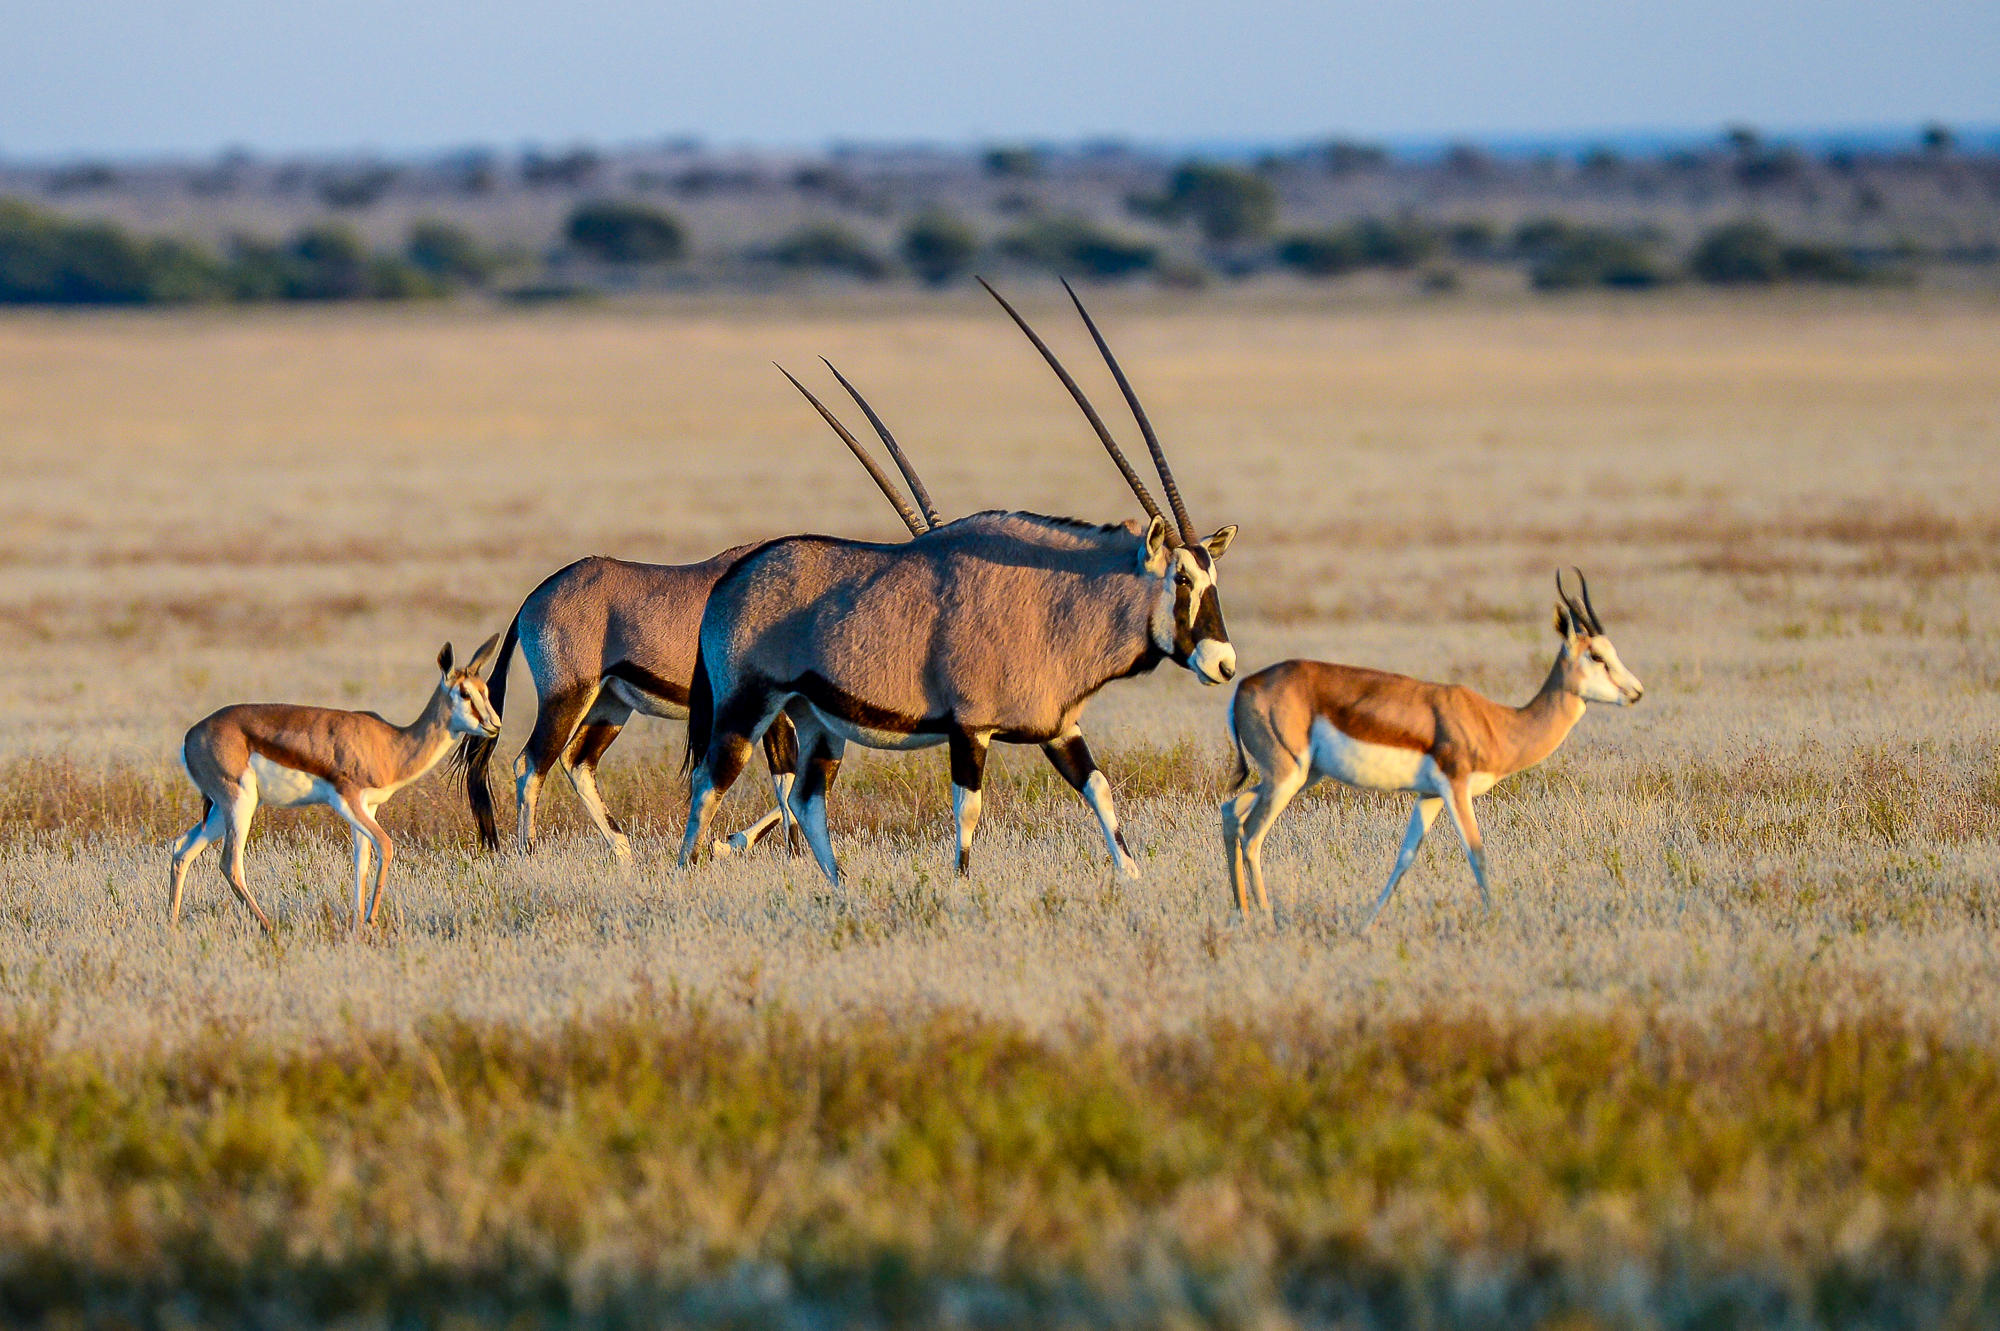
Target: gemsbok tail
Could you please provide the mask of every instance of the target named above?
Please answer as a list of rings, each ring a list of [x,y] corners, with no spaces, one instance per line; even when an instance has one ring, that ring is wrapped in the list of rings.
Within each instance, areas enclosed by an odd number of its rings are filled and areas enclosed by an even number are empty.
[[[689,692],[689,709],[687,723],[687,744],[681,771],[691,772],[695,763],[705,758],[711,740],[715,717],[715,699],[706,664],[705,647],[698,645]]]
[[[474,735],[462,740],[456,757],[464,769],[464,784],[469,806],[482,843],[488,851],[497,851],[500,846],[492,795],[487,777],[490,762],[498,744],[498,737]],[[489,676],[488,695],[495,714],[503,716],[509,666],[518,641],[518,613],[509,623]]]

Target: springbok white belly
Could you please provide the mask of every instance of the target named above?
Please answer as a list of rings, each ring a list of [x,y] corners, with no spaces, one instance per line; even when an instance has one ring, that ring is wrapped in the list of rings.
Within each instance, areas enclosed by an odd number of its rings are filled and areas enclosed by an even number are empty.
[[[1315,776],[1331,777],[1354,787],[1386,792],[1427,791],[1433,790],[1437,775],[1435,765],[1424,751],[1356,740],[1323,720],[1316,720],[1310,729],[1310,759]]]
[[[255,777],[258,800],[262,804],[274,807],[298,807],[304,805],[330,803],[334,795],[332,788],[319,778],[272,761],[258,754],[252,754],[249,760],[249,770]]]

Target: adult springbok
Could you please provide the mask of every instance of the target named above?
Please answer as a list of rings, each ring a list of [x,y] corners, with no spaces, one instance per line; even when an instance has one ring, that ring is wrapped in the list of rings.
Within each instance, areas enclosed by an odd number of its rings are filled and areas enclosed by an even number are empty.
[[[1197,537],[1154,431],[1121,369],[1079,300],[1075,302],[1145,435],[1179,526],[1173,530],[1069,373],[1005,299],[1000,301],[1070,390],[1149,517],[1150,524],[1099,525],[1032,513],[985,512],[943,524],[900,545],[801,535],[772,541],[744,556],[716,582],[702,617],[689,714],[690,805],[680,862],[687,866],[706,847],[706,824],[715,803],[740,774],[756,741],[784,715],[796,726],[802,765],[789,801],[823,872],[837,886],[841,878],[827,832],[825,798],[848,741],[886,750],[949,746],[960,873],[965,872],[980,812],[984,765],[991,742],[1036,743],[1096,813],[1115,864],[1130,877],[1138,872],[1120,833],[1107,782],[1092,759],[1078,724],[1085,703],[1107,684],[1173,660],[1210,685],[1227,681],[1236,669],[1217,594],[1215,563],[1234,538],[1234,526]]]
[[[1564,590],[1559,570],[1554,627],[1562,642],[1540,692],[1518,709],[1498,704],[1463,686],[1444,685],[1357,667],[1305,660],[1282,661],[1241,681],[1227,719],[1237,759],[1235,789],[1221,804],[1221,824],[1230,883],[1238,910],[1246,912],[1251,890],[1261,911],[1271,913],[1261,866],[1261,844],[1273,823],[1300,790],[1329,777],[1357,788],[1417,796],[1393,871],[1360,927],[1371,925],[1413,860],[1440,807],[1448,811],[1466,854],[1483,901],[1491,907],[1482,842],[1471,801],[1504,778],[1542,762],[1562,744],[1591,701],[1623,706],[1639,702],[1644,686],[1623,665],[1595,613],[1581,571],[1577,571],[1581,602]]]
[[[537,693],[536,724],[514,763],[518,848],[532,849],[540,788],[553,769],[564,772],[591,822],[620,861],[630,857],[630,845],[620,823],[604,804],[595,776],[599,763],[634,713],[673,720],[686,718],[701,613],[716,579],[757,544],[751,542],[690,565],[648,564],[596,556],[581,559],[552,574],[528,594],[505,630],[489,688],[496,717],[504,711],[509,667],[518,643]],[[911,488],[922,513],[905,503],[881,468],[823,404],[780,367],[842,438],[914,536],[938,522],[932,501],[886,426],[843,376],[839,380],[867,414]],[[789,825],[788,795],[796,772],[797,746],[790,722],[780,722],[763,735],[777,808],[730,838],[727,847],[745,852],[784,820]],[[495,736],[479,735],[466,741],[463,750],[467,800],[484,846],[497,851],[500,841],[487,773],[498,742]]]
[[[383,802],[430,771],[463,735],[497,735],[501,721],[491,704],[482,672],[495,656],[499,636],[488,639],[464,667],[453,669],[453,648],[447,642],[436,660],[442,677],[422,713],[407,726],[396,726],[377,714],[288,704],[237,704],[215,712],[189,729],[182,745],[182,762],[203,799],[202,815],[172,848],[169,923],[178,923],[186,870],[207,846],[227,835],[221,866],[225,880],[268,933],[273,925],[244,882],[243,851],[252,820],[261,803],[283,808],[326,804],[350,825],[353,839],[354,929],[374,920],[394,846],[373,815]],[[373,890],[364,904],[363,894],[372,849],[375,864]]]

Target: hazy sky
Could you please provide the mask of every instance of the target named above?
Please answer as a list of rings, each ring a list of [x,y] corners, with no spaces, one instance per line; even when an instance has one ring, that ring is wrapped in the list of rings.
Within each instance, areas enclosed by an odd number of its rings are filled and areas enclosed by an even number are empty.
[[[1113,135],[1146,140],[1279,140],[1335,133],[1400,136],[1712,127],[1735,120],[1774,128],[2000,121],[2000,1],[1709,0],[1657,3],[1442,0],[1288,3],[1271,0],[987,0],[979,4],[752,0],[696,5],[527,0],[371,0],[341,5],[258,0],[0,0],[0,155],[318,148],[420,149],[455,145],[633,141],[691,132],[713,143],[821,144],[836,138],[955,140]]]

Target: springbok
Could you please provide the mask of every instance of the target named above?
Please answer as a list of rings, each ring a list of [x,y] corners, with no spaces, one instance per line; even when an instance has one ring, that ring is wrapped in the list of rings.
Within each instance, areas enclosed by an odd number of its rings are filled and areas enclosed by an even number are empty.
[[[1075,381],[1016,311],[993,293],[1068,387],[1149,517],[1150,524],[1097,525],[1031,513],[987,512],[948,522],[897,546],[807,535],[774,540],[745,556],[717,581],[702,618],[689,718],[690,805],[680,864],[697,859],[714,804],[742,772],[752,744],[783,715],[797,728],[801,764],[790,802],[823,873],[837,886],[841,880],[827,831],[825,800],[847,742],[889,750],[949,746],[960,873],[967,872],[990,742],[1036,743],[1096,813],[1115,865],[1129,877],[1138,872],[1119,829],[1107,781],[1096,767],[1077,723],[1084,705],[1108,683],[1174,660],[1211,685],[1227,681],[1236,669],[1216,590],[1215,563],[1234,538],[1234,526],[1198,538],[1149,420],[1101,335],[1073,291],[1069,292],[1140,424],[1179,524],[1175,534]]]
[[[634,713],[674,720],[686,718],[701,611],[717,578],[756,545],[751,542],[690,565],[647,564],[594,556],[577,561],[551,575],[529,593],[505,629],[489,688],[495,716],[504,712],[508,671],[518,644],[538,694],[535,726],[514,764],[518,847],[532,849],[540,788],[552,768],[564,772],[592,823],[619,860],[630,858],[629,842],[619,822],[605,806],[595,777],[598,764]],[[937,521],[930,499],[885,425],[843,376],[840,380],[869,416],[924,510],[913,512],[874,460],[811,393],[805,395],[844,440],[911,532],[919,535]],[[787,799],[796,772],[797,748],[791,724],[783,720],[764,734],[764,746],[777,808],[730,838],[727,847],[746,852],[790,814]],[[465,794],[484,846],[497,851],[500,841],[487,773],[498,742],[495,736],[476,735],[463,743]]]
[[[1249,889],[1266,915],[1271,913],[1261,866],[1261,844],[1274,821],[1301,790],[1325,777],[1362,789],[1417,795],[1393,871],[1360,927],[1368,929],[1410,865],[1440,808],[1447,809],[1465,850],[1483,901],[1491,907],[1482,843],[1471,801],[1505,777],[1540,763],[1562,744],[1591,701],[1622,706],[1639,702],[1644,687],[1623,665],[1597,617],[1580,570],[1581,604],[1565,590],[1558,570],[1554,628],[1562,640],[1549,673],[1535,697],[1518,709],[1498,704],[1463,686],[1437,684],[1363,668],[1305,660],[1282,661],[1241,681],[1227,717],[1237,763],[1235,786],[1219,807],[1228,873],[1238,911],[1247,912]]]
[[[203,798],[202,815],[172,848],[169,921],[177,925],[187,867],[212,843],[227,836],[222,862],[223,877],[268,933],[273,925],[248,889],[243,874],[243,851],[252,820],[261,803],[283,808],[326,804],[350,825],[353,839],[354,929],[374,920],[394,846],[373,815],[383,802],[430,771],[463,735],[497,734],[501,723],[481,674],[493,658],[500,638],[496,635],[485,642],[464,667],[453,669],[453,648],[447,642],[436,660],[442,677],[422,713],[407,726],[396,726],[377,714],[288,704],[237,704],[215,712],[189,729],[182,744],[182,763]],[[363,901],[371,848],[375,861],[373,892]]]

